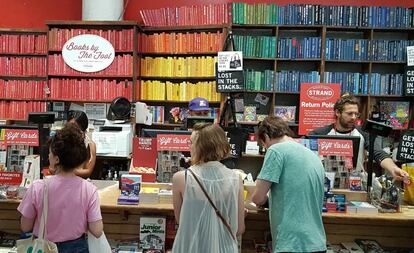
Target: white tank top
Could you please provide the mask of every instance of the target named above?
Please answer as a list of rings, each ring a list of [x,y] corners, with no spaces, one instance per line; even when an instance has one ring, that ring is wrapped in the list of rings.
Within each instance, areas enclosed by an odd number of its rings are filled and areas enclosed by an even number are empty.
[[[187,172],[185,190],[181,209],[179,226],[173,247],[173,253],[207,252],[222,253],[234,253],[238,252],[237,244],[232,238],[229,232],[223,223],[216,214],[213,208],[190,172]],[[198,177],[212,200],[220,211],[224,218],[228,220],[234,235],[236,234],[238,223],[238,207],[239,175],[226,167],[218,161],[213,161],[198,165],[189,167]]]

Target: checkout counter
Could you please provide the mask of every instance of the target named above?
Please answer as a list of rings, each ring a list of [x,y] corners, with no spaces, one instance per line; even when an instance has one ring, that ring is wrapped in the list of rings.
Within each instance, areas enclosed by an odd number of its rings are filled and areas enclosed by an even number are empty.
[[[342,242],[353,241],[356,239],[372,239],[377,241],[384,247],[399,247],[414,248],[414,208],[405,206],[400,213],[358,214],[340,213],[323,213],[323,219],[328,241],[332,244],[336,244]],[[141,204],[131,206],[121,205],[117,205],[117,199],[120,193],[117,181],[92,181],[98,187],[99,191],[101,208],[106,236],[110,239],[138,240],[139,236],[139,217],[142,215],[162,215],[167,217],[167,219],[174,219],[173,208],[172,203],[158,204]],[[242,238],[243,244],[243,248],[242,252],[254,252],[254,241],[263,241],[265,232],[270,230],[268,216],[268,211],[260,210],[249,210],[246,214],[246,230]],[[19,215],[16,209],[19,203],[19,200],[5,200],[0,202],[0,231],[12,233],[17,235],[20,233],[19,224]],[[348,192],[349,199],[353,195],[358,199],[364,199],[364,193],[358,193]],[[172,187],[168,184],[163,184],[157,187]]]

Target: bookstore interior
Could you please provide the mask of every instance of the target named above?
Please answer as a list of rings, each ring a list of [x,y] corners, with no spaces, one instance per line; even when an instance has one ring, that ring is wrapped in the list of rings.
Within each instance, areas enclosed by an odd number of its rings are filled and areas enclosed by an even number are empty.
[[[376,3],[352,0],[343,5],[335,5],[325,0],[304,4],[299,1],[205,1],[125,1],[103,0],[63,1],[58,7],[54,1],[6,1],[2,5],[0,25],[0,252],[69,252],[86,242],[85,252],[184,252],[177,244],[208,243],[201,251],[188,245],[187,252],[398,252],[414,252],[414,6],[414,2],[383,0]],[[296,237],[296,231],[283,231],[289,222],[283,220],[275,227],[275,213],[288,207],[304,208],[301,223],[305,224],[312,210],[292,197],[279,205],[271,202],[285,189],[280,180],[266,181],[261,170],[268,167],[276,151],[267,144],[271,134],[265,131],[264,140],[259,134],[266,119],[281,120],[293,132],[287,138],[319,159],[322,171],[319,217],[326,239],[322,248],[313,248]],[[233,241],[221,242],[209,224],[199,223],[201,232],[190,232],[194,238],[182,238],[192,227],[184,222],[183,210],[188,207],[187,202],[196,201],[214,214],[211,223],[219,227],[226,238],[240,230],[240,221],[225,217],[229,212],[221,202],[233,200],[223,194],[210,198],[213,188],[191,162],[205,126],[218,126],[230,148],[228,156],[205,161],[219,161],[241,179],[239,198],[245,206],[235,206],[242,215],[244,228]],[[198,175],[207,190],[195,200],[185,199],[193,179],[187,171]],[[255,200],[262,183],[268,184],[269,202],[262,205]],[[79,213],[80,225],[72,230],[66,227],[78,222],[73,205],[78,205],[88,214]],[[185,175],[185,194],[176,193],[181,170]],[[287,174],[285,162],[274,162],[275,173]],[[217,250],[222,243],[235,244],[234,250]],[[303,233],[312,238],[312,226],[296,226],[307,229]],[[295,177],[308,177],[304,171]],[[181,230],[177,220],[183,222]]]

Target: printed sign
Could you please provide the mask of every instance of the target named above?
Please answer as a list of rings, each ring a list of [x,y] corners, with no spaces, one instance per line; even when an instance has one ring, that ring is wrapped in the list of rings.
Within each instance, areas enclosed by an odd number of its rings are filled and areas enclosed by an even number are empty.
[[[414,66],[414,46],[408,46],[407,49],[407,66]]]
[[[97,72],[106,68],[112,63],[115,57],[115,52],[113,47],[111,43],[107,40],[99,36],[95,35],[88,34],[84,34],[73,37],[65,43],[62,49],[62,55],[65,63],[77,71],[90,73],[91,72]]]
[[[346,140],[326,139],[318,139],[318,154],[324,156],[332,155],[337,156],[342,156],[353,157],[353,145],[352,140]]]
[[[0,185],[20,185],[22,181],[22,173],[14,172],[6,172],[2,171],[1,173],[0,171]]]
[[[154,138],[148,138],[134,137],[133,140],[133,147],[132,151],[133,165],[135,167],[144,167],[155,168],[157,156],[157,148],[156,141],[158,141]]]
[[[218,52],[218,70],[219,72],[232,71],[243,71],[243,59],[242,55],[243,55],[242,51],[221,51],[223,52]]]
[[[143,252],[164,252],[165,246],[166,224],[166,217],[147,217],[143,216],[145,217],[140,217],[140,240],[139,244],[141,249],[148,250]]]
[[[414,66],[409,66],[411,67],[406,67],[405,76],[405,80],[404,85],[405,83],[404,91],[405,89],[405,95],[408,96],[414,96]]]
[[[244,90],[243,62],[242,55],[242,51],[226,51],[224,52],[218,52],[218,62],[216,65],[216,84],[217,82],[216,88],[217,92],[239,92]]]
[[[157,137],[157,150],[160,151],[164,150],[175,151],[190,151],[190,135],[183,135],[163,134],[158,134]]]
[[[414,131],[405,131],[401,134],[397,153],[397,159],[401,161],[414,161]]]
[[[302,83],[300,91],[300,99],[299,122],[299,135],[306,135],[310,131],[316,128],[330,124],[335,120],[334,116],[334,112],[333,108],[335,103],[340,97],[340,84],[307,83]]]
[[[14,145],[22,145],[35,146],[39,146],[39,137],[38,130],[30,129],[5,129],[4,134],[4,139],[3,141],[5,146]]]

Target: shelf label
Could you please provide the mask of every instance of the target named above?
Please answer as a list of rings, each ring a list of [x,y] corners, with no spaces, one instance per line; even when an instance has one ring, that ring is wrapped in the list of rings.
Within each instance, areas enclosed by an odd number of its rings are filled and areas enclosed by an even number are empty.
[[[218,61],[216,65],[216,92],[237,92],[244,91],[245,87],[244,87],[243,64],[243,60],[242,51],[225,51],[221,52],[218,52]]]
[[[399,144],[397,152],[397,160],[404,161],[414,161],[414,131],[410,130],[412,131],[405,131],[401,133]]]
[[[334,116],[334,110],[333,108],[335,103],[340,97],[340,84],[311,83],[302,83],[300,87],[300,96],[299,119],[299,135],[306,135],[310,131],[316,128],[324,126],[333,123],[335,119]]]
[[[414,96],[414,66],[408,66],[410,67],[406,67],[405,76],[405,80],[404,85],[405,83],[404,91],[405,89],[405,95],[408,96]]]
[[[62,55],[65,63],[75,70],[88,73],[101,71],[111,65],[114,60],[115,56],[115,52],[114,48],[110,42],[104,38],[96,35],[88,34],[84,34],[73,37],[67,41],[64,45],[62,49]]]

